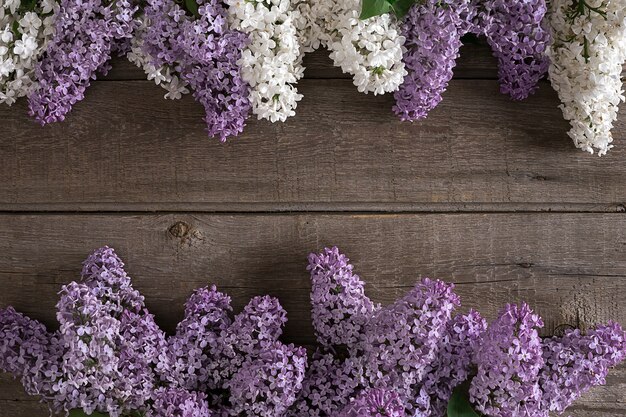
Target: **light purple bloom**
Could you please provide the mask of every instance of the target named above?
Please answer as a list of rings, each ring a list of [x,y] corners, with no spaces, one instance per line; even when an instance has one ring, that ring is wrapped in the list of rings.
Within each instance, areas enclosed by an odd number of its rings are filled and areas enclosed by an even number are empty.
[[[340,253],[337,247],[331,249],[327,248],[320,254],[310,254],[308,260],[309,264],[307,268],[311,275],[312,288],[311,295],[313,325],[316,331],[317,340],[322,346],[327,347],[338,345],[353,345],[358,341],[364,325],[371,317],[373,313],[380,306],[375,306],[364,293],[364,284],[359,277],[352,272],[353,267],[346,256]]]
[[[55,34],[49,43],[45,54],[36,68],[37,88],[29,97],[30,114],[42,124],[63,120],[74,104],[83,99],[85,91],[93,79],[108,72],[108,62],[113,54],[117,52],[123,54],[127,48],[133,32],[137,26],[135,15],[138,8],[132,0],[119,0],[112,2],[101,0],[60,0],[55,22]]]
[[[547,410],[541,410],[541,390],[539,384],[539,373],[544,365],[541,342],[537,330],[544,326],[540,317],[532,312],[527,304],[507,305],[496,320],[490,324],[483,336],[474,358],[478,368],[477,375],[472,379],[470,389],[470,398],[479,412],[492,417],[510,417],[547,416]]]
[[[440,340],[436,360],[427,366],[426,375],[423,382],[424,386],[424,393],[428,395],[430,399],[428,403],[432,416],[445,416],[448,402],[454,388],[464,382],[469,377],[474,364],[473,359],[487,325],[486,321],[475,311],[471,310],[467,315],[457,315],[447,323],[445,334]]]
[[[545,76],[548,70],[549,60],[545,54],[549,41],[549,32],[543,27],[542,22],[547,9],[546,0],[483,0],[485,3],[478,2],[478,7],[482,7],[482,19],[480,31],[486,35],[489,44],[498,60],[499,66],[499,76],[502,93],[510,95],[515,100],[525,99],[537,89],[539,80]]]
[[[456,60],[459,56],[462,35],[461,26],[462,22],[461,15],[467,11],[469,1],[465,0],[428,0],[417,4],[411,8],[402,25],[402,32],[406,39],[405,45],[406,51],[403,56],[403,60],[408,73],[395,95],[396,103],[392,110],[404,121],[415,121],[426,117],[430,111],[436,107],[442,99],[442,95],[453,75],[452,70],[456,64]]]
[[[176,334],[168,340],[168,350],[161,355],[158,367],[161,379],[175,386],[206,393],[209,402],[221,417],[242,415],[264,417],[282,416],[294,401],[302,385],[306,366],[306,351],[291,345],[283,345],[278,339],[286,322],[286,312],[274,297],[254,297],[240,314],[235,316],[234,320],[230,318],[230,298],[211,287],[198,290],[190,298],[186,305],[184,320],[178,325]]]
[[[279,342],[269,342],[254,360],[249,355],[243,365],[226,385],[230,389],[229,406],[224,408],[222,415],[235,417],[244,415],[249,416],[270,417],[283,416],[294,402],[302,387],[306,365],[306,352],[304,348],[297,348],[292,345],[284,345]]]
[[[606,325],[597,327],[584,334],[578,329],[566,331],[565,335],[561,337],[553,337],[543,341],[543,356],[545,364],[540,373],[540,385],[543,392],[542,403],[545,410],[561,413],[583,394],[593,386],[606,384],[605,378],[610,368],[615,366],[626,358],[626,334],[619,324],[612,322]]]
[[[210,410],[204,394],[195,392],[190,392],[181,388],[159,388],[153,393],[152,398],[153,403],[145,417],[210,417],[214,415]]]
[[[545,0],[426,0],[413,6],[402,23],[402,31],[406,39],[403,59],[408,73],[395,95],[396,103],[392,110],[403,120],[413,121],[425,118],[440,102],[452,76],[461,45],[461,37],[468,33],[486,36],[487,40],[499,62],[499,78],[502,92],[517,100],[526,98],[537,89],[539,80],[547,73],[548,61],[545,51],[549,42],[549,32],[542,27],[542,20],[547,10]]]
[[[107,412],[112,417],[118,417],[126,412],[145,409],[146,403],[153,393],[157,380],[155,371],[158,361],[159,353],[165,349],[165,335],[157,326],[152,315],[145,310],[142,296],[132,288],[129,278],[123,270],[123,264],[111,249],[105,247],[94,252],[84,264],[82,283],[72,282],[62,288],[57,315],[65,351],[62,358],[62,376],[55,385],[59,402],[63,403],[66,409],[80,408],[89,413],[96,411]]]
[[[313,358],[299,398],[291,412],[290,416],[337,416],[354,398],[371,389],[381,389],[394,392],[407,415],[429,415],[431,396],[435,396],[456,381],[447,373],[441,375],[441,380],[425,380],[427,370],[431,370],[437,360],[441,342],[447,337],[449,331],[472,332],[468,334],[449,336],[455,339],[474,340],[480,332],[480,318],[476,314],[456,322],[452,320],[452,314],[460,300],[453,290],[453,286],[426,278],[399,300],[386,307],[375,306],[364,293],[363,283],[353,272],[347,258],[335,248],[327,249],[318,255],[310,254],[309,259],[312,287],[313,322],[319,340],[325,350],[317,353]],[[459,373],[470,366],[465,350],[455,346],[452,360],[463,366]]]
[[[405,413],[403,405],[398,396],[395,392],[382,389],[368,389],[362,393],[353,401],[349,403],[339,415],[339,417],[405,417]]]
[[[31,395],[39,395],[43,400],[48,402],[52,412],[62,412],[62,406],[56,402],[54,386],[61,374],[61,357],[63,350],[58,332],[49,333],[43,324],[15,311],[12,307],[0,310],[0,370],[7,372],[20,379],[26,392]]]
[[[207,129],[209,136],[219,136],[222,141],[241,132],[250,113],[249,86],[243,81],[240,68],[237,64],[243,48],[248,42],[247,36],[243,33],[229,28],[225,9],[219,0],[199,0],[199,16],[194,20],[173,0],[149,0],[145,9],[145,16],[149,24],[144,34],[143,43],[144,52],[153,59],[152,64],[158,68],[165,64],[177,70],[182,78],[192,88],[195,99],[204,106]]]

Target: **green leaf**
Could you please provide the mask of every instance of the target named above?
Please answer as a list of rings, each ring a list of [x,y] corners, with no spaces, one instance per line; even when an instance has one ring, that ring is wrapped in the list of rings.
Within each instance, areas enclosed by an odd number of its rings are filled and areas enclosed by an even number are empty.
[[[69,417],[109,417],[108,414],[95,411],[90,414],[88,414],[84,411],[81,409],[74,409],[69,411]]]
[[[185,0],[185,5],[186,9],[196,17],[200,17],[199,11],[199,7],[196,1],[194,0]]]
[[[447,417],[480,417],[478,413],[473,408],[469,398],[469,383],[465,383],[460,385],[455,388],[449,401],[447,409]]]
[[[360,16],[360,19],[364,20],[369,18],[387,13],[391,10],[391,4],[386,0],[363,0],[362,4],[362,8]]]
[[[402,18],[408,13],[411,8],[416,2],[416,0],[398,0],[393,3],[392,8],[394,12],[398,18]]]
[[[21,39],[21,34],[19,30],[20,28],[19,22],[16,20],[15,20],[12,25],[12,31],[14,35],[14,40]]]

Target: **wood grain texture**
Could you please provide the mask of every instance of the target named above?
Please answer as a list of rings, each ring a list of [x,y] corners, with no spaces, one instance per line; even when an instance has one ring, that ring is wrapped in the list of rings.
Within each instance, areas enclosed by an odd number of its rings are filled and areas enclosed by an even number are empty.
[[[0,105],[0,307],[11,305],[53,327],[58,289],[79,276],[80,264],[90,250],[108,243],[117,249],[162,327],[170,332],[181,317],[185,299],[193,289],[213,282],[230,295],[238,311],[251,296],[268,293],[279,297],[289,314],[285,340],[303,344],[312,343],[306,254],[328,245],[338,245],[351,257],[373,300],[387,304],[409,289],[421,275],[453,280],[466,308],[475,307],[491,319],[505,302],[528,300],[546,320],[545,336],[562,323],[584,327],[613,318],[626,325],[626,119],[623,110],[614,130],[616,148],[601,159],[575,150],[558,107],[558,99],[547,82],[526,102],[513,102],[498,92],[496,61],[482,39],[464,45],[444,101],[426,120],[412,124],[399,122],[391,112],[392,97],[359,94],[346,74],[331,66],[326,50],[305,56],[306,76],[299,86],[305,97],[298,107],[298,116],[281,125],[251,120],[242,136],[223,144],[205,137],[201,107],[189,97],[176,102],[162,100],[163,92],[125,60],[115,60],[113,70],[89,89],[87,95],[62,124],[40,128],[27,117],[24,101],[10,109]],[[573,417],[626,417],[626,365],[611,372],[606,386],[596,388],[581,399],[570,413]],[[0,417],[42,417],[48,414],[44,405],[25,395],[19,383],[0,373]]]
[[[118,249],[137,288],[146,296],[148,306],[164,329],[171,331],[182,316],[184,301],[194,288],[213,283],[233,297],[235,309],[239,311],[251,296],[267,293],[278,297],[290,316],[284,337],[289,341],[305,344],[313,343],[308,297],[310,288],[305,259],[308,252],[320,250],[324,245],[338,245],[352,258],[356,270],[367,283],[367,292],[376,302],[389,303],[413,286],[420,276],[438,277],[455,282],[465,308],[476,308],[491,319],[506,302],[526,300],[544,317],[546,325],[543,334],[550,334],[560,323],[583,327],[612,318],[626,323],[626,312],[621,304],[626,297],[626,216],[619,214],[532,213],[522,214],[274,214],[178,214],[114,214],[2,215],[0,222],[0,306],[11,305],[54,328],[54,306],[60,286],[78,277],[81,262],[91,249],[107,243]],[[604,415],[623,415],[617,405],[626,401],[624,372],[611,375],[612,384],[587,397],[581,411],[596,412],[601,409]],[[4,380],[0,384],[0,406],[22,398],[16,383]],[[16,406],[11,412],[27,412]]]
[[[453,80],[440,106],[423,122],[401,123],[391,113],[392,97],[359,94],[348,80],[305,80],[300,85],[305,97],[298,109],[298,116],[284,124],[251,121],[243,135],[224,144],[204,136],[201,107],[189,97],[179,102],[164,101],[161,89],[145,81],[96,82],[64,123],[43,127],[36,126],[25,114],[24,102],[12,109],[0,108],[6,140],[0,141],[0,210],[206,210],[210,211],[343,210],[475,210],[475,203],[497,205],[493,210],[558,210],[565,205],[582,205],[574,210],[624,210],[626,182],[626,115],[623,111],[614,130],[617,147],[602,159],[576,150],[566,134],[568,126],[559,113],[556,95],[545,82],[537,94],[523,102],[514,102],[500,94],[494,80]]]

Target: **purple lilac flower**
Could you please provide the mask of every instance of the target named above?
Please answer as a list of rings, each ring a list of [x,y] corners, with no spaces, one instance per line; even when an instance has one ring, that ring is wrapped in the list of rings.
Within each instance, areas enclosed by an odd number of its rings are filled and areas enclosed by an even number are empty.
[[[185,305],[185,318],[178,324],[176,334],[168,339],[168,349],[161,353],[158,370],[162,380],[173,386],[178,386],[190,390],[206,390],[209,376],[204,370],[207,363],[210,359],[207,352],[217,351],[220,334],[229,327],[232,321],[229,314],[232,309],[230,304],[231,300],[227,295],[217,291],[216,286],[200,288],[189,298]]]
[[[478,347],[474,360],[478,367],[477,375],[472,379],[470,389],[470,398],[479,412],[491,417],[508,417],[547,416],[547,411],[541,409],[541,392],[539,384],[539,373],[544,365],[541,342],[537,330],[543,326],[541,318],[532,312],[527,304],[507,305],[496,320],[489,325]]]
[[[339,415],[339,417],[406,417],[405,411],[399,397],[395,392],[382,389],[368,389],[363,392],[353,401],[349,403]]]
[[[246,415],[250,417],[281,416],[294,401],[301,387],[306,365],[306,355],[304,350],[277,342],[286,321],[286,312],[275,298],[266,296],[253,298],[244,309],[233,320],[228,316],[231,311],[230,298],[211,287],[198,290],[190,298],[186,305],[184,320],[178,325],[176,334],[168,340],[168,350],[161,354],[158,369],[162,380],[172,385],[206,393],[209,402],[221,417]]]
[[[547,73],[548,63],[545,50],[549,42],[549,32],[542,27],[542,20],[547,10],[545,0],[481,0],[473,2],[466,0],[426,0],[413,6],[402,24],[402,31],[406,39],[403,59],[408,72],[403,83],[395,94],[396,103],[393,109],[400,119],[414,121],[424,118],[439,104],[452,76],[461,45],[461,37],[467,33],[485,35],[499,62],[499,76],[502,92],[518,100],[524,99],[537,89],[539,80]]]
[[[80,283],[73,282],[63,287],[60,300],[57,305],[61,336],[65,349],[62,360],[62,375],[55,385],[59,401],[68,409],[79,408],[88,413],[95,411],[107,412],[112,417],[117,417],[129,411],[141,411],[152,394],[157,379],[155,371],[159,354],[165,347],[165,335],[154,322],[154,318],[143,308],[143,298],[131,287],[129,279],[123,271],[122,264],[111,249],[104,248],[95,252],[85,263],[83,271],[84,281]]]
[[[119,315],[125,310],[139,312],[145,308],[145,300],[143,296],[132,287],[131,280],[124,269],[124,264],[112,248],[105,246],[92,252],[89,256],[83,263],[83,268],[81,272],[81,277],[82,283],[88,286],[93,294],[105,303],[112,313]]]
[[[314,355],[307,371],[300,394],[296,402],[288,414],[289,417],[321,417],[334,416],[345,407],[354,393],[366,387],[367,383],[363,375],[362,359],[348,357],[344,360],[335,358],[333,354],[318,351]]]
[[[108,62],[114,52],[123,52],[137,24],[133,16],[138,8],[131,0],[119,0],[112,2],[101,0],[60,0],[55,23],[55,34],[47,47],[46,53],[35,69],[39,87],[29,97],[30,114],[42,124],[63,120],[74,104],[83,99],[85,91],[97,74],[104,74],[109,70]]]
[[[563,337],[553,337],[543,341],[543,356],[545,364],[540,373],[540,385],[543,392],[542,403],[545,410],[561,413],[574,401],[593,386],[605,384],[605,378],[610,368],[615,366],[626,359],[626,334],[619,324],[610,321],[609,324],[592,329],[583,335],[580,330],[568,330]]]
[[[159,388],[153,393],[152,398],[153,403],[147,412],[146,417],[210,417],[214,415],[209,409],[209,406],[203,393],[191,392],[181,388]]]
[[[377,312],[365,327],[363,338],[359,345],[364,355],[365,374],[372,386],[389,388],[395,390],[403,401],[406,408],[412,413],[424,407],[420,392],[429,365],[436,359],[440,341],[445,336],[447,324],[451,319],[453,310],[460,305],[460,298],[453,292],[454,285],[435,280],[424,278],[417,286],[401,299]]]
[[[453,74],[452,70],[456,64],[461,44],[461,15],[467,9],[468,0],[427,0],[412,6],[402,25],[402,32],[406,39],[405,48],[407,49],[402,58],[408,72],[398,90],[394,95],[396,103],[392,110],[404,121],[413,121],[425,118],[429,112],[439,104]]]
[[[502,93],[510,95],[515,101],[524,99],[537,90],[539,80],[544,77],[548,70],[549,61],[545,53],[549,40],[549,33],[542,25],[542,21],[547,9],[545,0],[483,0],[476,3],[481,10],[479,22],[480,28],[474,30],[484,33],[499,62],[499,76]]]
[[[482,322],[477,315],[469,315],[465,322],[460,318],[455,328],[452,320],[452,312],[459,303],[459,298],[453,291],[453,286],[426,278],[405,296],[391,305],[383,308],[373,305],[364,293],[363,284],[352,272],[352,267],[337,248],[324,250],[320,255],[311,254],[309,258],[312,286],[313,322],[320,341],[326,351],[320,351],[313,357],[301,394],[290,415],[295,416],[337,416],[347,405],[351,399],[370,389],[382,389],[394,391],[401,403],[403,411],[410,415],[430,415],[430,394],[426,388],[431,388],[433,397],[440,392],[435,390],[435,381],[425,381],[426,371],[437,359],[441,341],[449,332],[466,330],[472,334],[453,336],[462,339],[474,339]],[[467,353],[454,350],[456,364],[465,365]],[[442,385],[451,382],[443,380],[446,375],[441,375]]]
[[[364,284],[359,277],[352,272],[353,267],[346,256],[340,253],[337,247],[327,248],[320,254],[310,253],[308,260],[309,264],[307,268],[311,275],[312,288],[311,297],[313,325],[315,329],[318,342],[325,347],[336,345],[354,345],[359,339],[363,326],[371,317],[373,313],[377,308],[364,293]]]
[[[15,311],[12,307],[0,310],[0,370],[7,372],[20,379],[26,392],[31,395],[39,395],[43,400],[48,401],[51,407],[51,411],[62,412],[62,406],[55,402],[54,384],[61,374],[60,368],[63,349],[58,333],[49,333],[43,324]]]
[[[253,298],[240,314],[236,316],[232,324],[220,334],[216,348],[210,351],[207,356],[208,360],[201,369],[201,373],[209,389],[223,389],[227,388],[228,381],[242,368],[247,360],[257,357],[268,348],[273,349],[273,343],[277,341],[282,333],[282,327],[286,321],[286,313],[275,298],[265,296]]]
[[[247,36],[241,32],[229,29],[225,10],[220,0],[199,0],[199,15],[196,20],[187,16],[182,8],[173,0],[149,0],[145,10],[146,19],[150,22],[144,36],[144,52],[153,59],[152,63],[157,68],[165,64],[179,71],[182,79],[192,87],[195,99],[203,105],[206,113],[205,120],[209,136],[219,135],[222,141],[241,132],[251,109],[249,98],[249,86],[243,81],[237,61],[240,57],[241,51],[248,41]]]
[[[430,415],[436,417],[445,417],[448,402],[454,388],[468,379],[473,363],[473,358],[480,343],[480,339],[487,327],[487,323],[478,312],[471,310],[467,315],[457,315],[447,323],[446,332],[440,340],[436,360],[427,366],[426,375],[423,382],[425,392],[429,397]]]
[[[226,385],[230,389],[229,406],[224,408],[223,416],[244,416],[272,417],[283,416],[295,401],[297,395],[301,389],[306,367],[306,352],[304,348],[297,348],[292,345],[284,345],[278,341],[267,345],[255,360],[248,358],[240,369]]]

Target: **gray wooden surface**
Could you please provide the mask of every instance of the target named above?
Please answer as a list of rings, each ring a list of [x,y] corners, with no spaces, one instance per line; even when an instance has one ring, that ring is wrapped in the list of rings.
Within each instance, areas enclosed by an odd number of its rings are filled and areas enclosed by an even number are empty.
[[[0,106],[0,307],[11,305],[54,328],[54,306],[60,286],[78,277],[81,262],[90,250],[107,243],[117,249],[162,327],[171,330],[182,315],[183,303],[193,288],[213,283],[232,296],[238,309],[253,295],[268,293],[279,297],[290,315],[285,340],[306,344],[313,342],[308,303],[309,286],[305,255],[331,244],[343,248],[367,283],[367,293],[378,302],[390,302],[412,286],[421,275],[455,281],[465,308],[476,308],[492,319],[505,302],[527,300],[545,319],[544,335],[550,335],[560,323],[584,327],[613,318],[626,325],[626,114],[621,115],[615,129],[616,148],[602,159],[576,150],[567,136],[555,93],[545,81],[537,94],[524,102],[514,102],[499,94],[494,60],[485,46],[476,44],[464,46],[455,76],[441,104],[425,122],[399,123],[391,113],[392,97],[361,95],[321,51],[307,57],[307,77],[300,84],[305,97],[298,107],[298,116],[282,125],[251,120],[244,135],[225,144],[203,136],[202,109],[190,98],[175,102],[162,100],[163,91],[122,60],[104,80],[96,81],[64,123],[42,128],[27,119],[24,101],[9,109]],[[604,387],[596,388],[577,403],[570,414],[575,417],[626,416],[626,370],[624,366],[613,371]],[[19,384],[0,374],[0,417],[38,417],[48,415],[44,406],[24,394]]]

